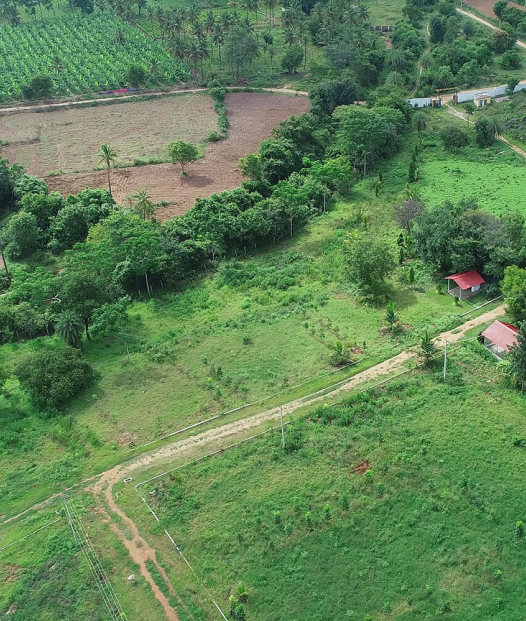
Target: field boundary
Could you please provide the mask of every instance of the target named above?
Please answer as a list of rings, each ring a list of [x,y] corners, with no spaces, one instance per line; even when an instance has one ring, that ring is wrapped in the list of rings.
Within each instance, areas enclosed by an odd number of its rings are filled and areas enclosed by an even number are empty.
[[[52,103],[39,103],[8,107],[0,107],[0,115],[19,114],[21,113],[32,112],[36,113],[63,109],[67,109],[73,107],[84,107],[109,105],[139,101],[147,101],[163,97],[178,96],[186,94],[199,93],[207,93],[210,89],[203,87],[187,89],[176,89],[164,91],[157,91],[149,93],[128,94],[126,95],[78,100],[71,100]],[[309,92],[283,88],[261,88],[223,87],[228,92],[262,92],[305,97],[309,96]]]

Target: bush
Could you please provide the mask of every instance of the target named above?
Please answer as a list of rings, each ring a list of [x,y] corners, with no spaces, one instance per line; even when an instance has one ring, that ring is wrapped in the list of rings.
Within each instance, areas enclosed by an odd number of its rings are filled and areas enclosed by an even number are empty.
[[[13,215],[9,220],[3,231],[3,243],[5,247],[5,251],[8,256],[14,259],[26,257],[31,254],[41,246],[41,232],[37,225],[37,218],[33,214],[22,211]]]
[[[521,59],[520,55],[516,52],[511,51],[507,51],[502,55],[501,62],[501,67],[506,70],[513,69],[518,69],[521,65]]]
[[[297,68],[301,65],[303,58],[303,50],[297,46],[293,46],[288,49],[284,55],[281,62],[283,70],[287,72],[293,74],[297,73]]]
[[[25,98],[30,100],[45,99],[51,95],[53,90],[53,81],[51,77],[47,75],[39,75],[34,78],[26,85],[22,86],[22,93]]]
[[[211,142],[216,142],[222,140],[224,137],[216,131],[212,131],[209,133],[208,140]]]
[[[27,390],[35,404],[42,410],[57,410],[78,393],[94,379],[94,372],[90,364],[82,357],[81,352],[70,347],[61,347],[56,349],[36,352],[30,354],[17,365],[14,372],[23,389]]]
[[[126,78],[128,82],[131,87],[140,87],[146,84],[148,80],[148,74],[145,68],[141,66],[137,65],[131,65],[128,69],[126,73]]]
[[[450,151],[455,151],[465,147],[469,145],[469,138],[468,134],[464,131],[456,127],[448,127],[441,132],[441,137],[443,144],[444,148]]]

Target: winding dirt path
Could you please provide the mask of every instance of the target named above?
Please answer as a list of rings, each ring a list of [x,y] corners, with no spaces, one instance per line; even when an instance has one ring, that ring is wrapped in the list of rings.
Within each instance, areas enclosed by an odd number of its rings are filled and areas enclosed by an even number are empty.
[[[498,27],[483,19],[469,12],[459,8],[457,8],[456,11],[463,15],[468,17],[494,30],[499,30]],[[517,40],[516,43],[519,47],[526,48],[526,43],[520,40]]]

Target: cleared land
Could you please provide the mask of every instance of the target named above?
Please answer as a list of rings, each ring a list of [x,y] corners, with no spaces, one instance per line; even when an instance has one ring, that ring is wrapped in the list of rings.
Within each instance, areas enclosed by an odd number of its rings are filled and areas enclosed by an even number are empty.
[[[259,145],[279,123],[294,114],[301,114],[309,110],[310,104],[308,98],[265,93],[228,93],[226,100],[230,124],[228,139],[207,146],[204,158],[188,167],[189,177],[182,177],[179,168],[169,164],[150,165],[117,169],[112,172],[114,194],[117,201],[125,203],[126,197],[145,187],[155,202],[167,201],[171,205],[156,212],[159,218],[165,219],[175,214],[182,213],[191,207],[197,197],[207,197],[213,193],[237,187],[242,179],[237,167],[239,158],[250,152],[256,151]],[[51,190],[57,190],[64,194],[75,193],[86,187],[106,187],[106,175],[104,170],[80,174],[72,174],[46,178]],[[192,112],[185,122],[201,123]],[[119,113],[123,114],[122,106],[130,104],[118,105]]]
[[[101,166],[97,154],[101,144],[108,143],[117,151],[119,163],[133,164],[134,159],[167,158],[166,147],[171,141],[180,140],[196,143],[203,143],[211,131],[217,130],[217,116],[214,111],[212,99],[204,92],[157,98],[153,100],[119,103],[102,106],[52,110],[47,112],[0,115],[0,136],[10,144],[2,149],[2,156],[25,167],[30,174],[41,177],[58,172],[88,171]]]
[[[157,488],[155,496],[147,494],[161,520],[219,604],[227,610],[229,597],[242,582],[248,594],[247,619],[322,621],[329,618],[388,619],[438,618],[444,615],[468,621],[520,619],[524,601],[520,587],[524,566],[524,539],[514,536],[516,522],[524,518],[523,448],[525,404],[519,393],[504,386],[493,358],[476,342],[452,355],[447,383],[442,382],[440,367],[391,384],[371,395],[361,395],[344,401],[342,406],[320,408],[301,424],[286,428],[289,451],[282,451],[279,431],[144,487],[143,494]],[[143,528],[149,527],[159,549],[165,548],[167,540],[142,506],[136,510]],[[191,585],[191,577],[175,565],[170,575]],[[206,609],[206,595],[201,587],[193,597]]]
[[[471,6],[475,8],[489,17],[497,19],[493,10],[495,3],[493,0],[469,0],[466,4],[467,6]],[[513,6],[524,11],[524,7],[509,1],[508,5]]]

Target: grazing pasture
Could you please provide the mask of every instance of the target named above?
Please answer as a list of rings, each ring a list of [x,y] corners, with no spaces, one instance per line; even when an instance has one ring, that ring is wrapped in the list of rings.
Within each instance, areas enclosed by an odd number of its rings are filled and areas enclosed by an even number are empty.
[[[449,617],[472,621],[483,619],[506,621],[520,619],[525,601],[520,587],[525,566],[523,528],[525,484],[523,475],[525,403],[520,394],[506,387],[493,359],[478,343],[469,343],[451,355],[447,382],[442,381],[441,366],[389,384],[375,392],[351,397],[336,406],[322,406],[285,429],[286,445],[283,451],[279,430],[142,487],[159,517],[163,528],[175,539],[210,593],[225,610],[235,609],[241,602],[247,619],[324,621],[327,617],[376,620]],[[149,526],[160,550],[166,538],[139,502],[141,524]],[[202,586],[193,597],[205,608],[206,595]],[[173,569],[174,580],[181,579],[181,570]]]

